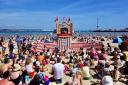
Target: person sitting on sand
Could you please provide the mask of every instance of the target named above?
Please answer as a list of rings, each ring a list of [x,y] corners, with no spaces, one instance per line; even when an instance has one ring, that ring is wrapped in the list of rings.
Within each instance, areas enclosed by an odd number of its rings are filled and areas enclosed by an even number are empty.
[[[75,75],[78,70],[77,65],[75,64],[70,68],[69,69],[69,74],[71,77],[74,73]]]
[[[19,64],[15,64],[14,63],[13,68],[10,74],[11,81],[13,81],[13,83],[17,85],[21,82],[22,79],[21,74],[22,76],[21,67]]]
[[[118,55],[116,59],[114,61],[114,65],[115,65],[119,68],[121,68],[124,64],[124,60],[123,62],[120,58],[120,55]]]
[[[110,44],[111,43],[107,43],[107,50],[108,54],[111,54],[112,48]]]
[[[86,62],[86,65],[90,67],[91,61],[90,62],[90,58],[91,57],[87,56],[84,61],[85,64]]]
[[[81,69],[81,70],[83,77],[84,80],[90,80],[91,79],[90,68],[89,67],[85,62],[84,65]]]
[[[98,59],[98,55],[96,50],[94,49],[96,48],[92,48],[91,51],[90,56],[92,60],[93,58],[96,62]]]
[[[77,71],[76,74],[73,74],[72,84],[70,85],[83,85],[82,80],[83,79],[82,75],[80,71]]]
[[[128,61],[125,62],[124,73],[126,75],[128,75]]]
[[[128,47],[123,53],[124,60],[127,61],[128,61]]]
[[[34,78],[33,77],[35,73],[33,67],[34,69],[32,61],[29,57],[26,61],[25,65],[25,69],[27,72],[30,78]]]
[[[16,85],[11,81],[9,81],[10,72],[9,71],[6,71],[5,73],[4,71],[3,78],[1,81],[0,79],[0,85]]]
[[[14,45],[11,39],[10,38],[8,45],[10,54],[11,53],[13,53]]]
[[[99,59],[98,63],[103,65],[103,67],[105,67],[105,63],[108,61],[107,56],[104,48],[103,50],[102,48],[102,52],[98,55]]]
[[[98,54],[96,50],[94,49],[96,48],[92,48],[90,54],[91,62],[91,66],[95,67],[96,65],[97,67],[98,62],[99,58],[98,60]]]
[[[40,85],[41,84],[39,75],[35,75],[33,79],[31,80],[29,85]]]
[[[3,57],[2,52],[0,50],[0,61]]]
[[[3,73],[9,70],[9,68],[11,68],[13,63],[12,62],[10,59],[6,58],[5,57],[4,62],[0,67],[0,71]]]
[[[107,62],[105,65],[106,66],[102,68],[102,76],[104,76],[107,72],[111,72],[112,70],[110,67],[110,63]]]
[[[116,66],[114,66],[113,77],[114,81],[118,81],[121,75],[119,71],[119,68]]]
[[[41,54],[36,57],[37,59],[37,61],[39,61],[41,65],[43,63],[44,59],[43,53],[41,52],[39,53]]]
[[[105,49],[100,50],[103,51],[100,53],[102,54],[98,56],[99,60],[103,60],[107,61],[107,57]]]
[[[16,38],[16,40],[15,40],[17,44],[18,49],[18,53],[22,52],[21,51],[21,47],[22,41],[19,35],[17,35]]]
[[[55,79],[56,84],[61,84],[62,83],[62,79],[64,72],[64,66],[61,62],[61,58],[57,58],[57,63],[52,66],[52,70],[54,81]]]
[[[63,60],[62,63],[64,66],[64,73],[66,74],[69,69],[67,65]]]
[[[23,42],[21,48],[22,52],[26,52],[27,48],[27,46],[25,42]]]

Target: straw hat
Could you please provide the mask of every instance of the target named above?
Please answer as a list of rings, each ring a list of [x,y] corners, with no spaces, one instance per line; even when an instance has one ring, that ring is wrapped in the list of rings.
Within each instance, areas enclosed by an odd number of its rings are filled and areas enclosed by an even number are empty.
[[[13,69],[13,71],[19,71],[21,68],[22,67],[18,64],[14,64]]]

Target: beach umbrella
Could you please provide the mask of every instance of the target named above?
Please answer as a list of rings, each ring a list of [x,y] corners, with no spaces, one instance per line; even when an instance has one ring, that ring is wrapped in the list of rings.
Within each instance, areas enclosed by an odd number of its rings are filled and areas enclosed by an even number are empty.
[[[120,37],[116,37],[113,41],[113,43],[122,43],[122,39]]]

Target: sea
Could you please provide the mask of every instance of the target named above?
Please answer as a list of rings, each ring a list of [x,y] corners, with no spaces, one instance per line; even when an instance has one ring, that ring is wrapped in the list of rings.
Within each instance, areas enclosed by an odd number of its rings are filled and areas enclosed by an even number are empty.
[[[15,35],[50,35],[54,32],[50,31],[0,31],[0,36],[4,36]],[[128,35],[128,32],[97,32],[83,31],[77,31],[73,34],[78,35],[116,35],[117,36]]]

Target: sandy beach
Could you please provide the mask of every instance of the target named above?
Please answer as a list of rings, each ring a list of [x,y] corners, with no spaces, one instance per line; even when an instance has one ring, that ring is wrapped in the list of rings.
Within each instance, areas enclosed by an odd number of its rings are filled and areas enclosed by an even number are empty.
[[[82,80],[83,84],[84,85],[99,85],[97,84],[93,84],[94,81],[95,83],[101,81],[99,79],[95,78],[92,77],[91,80]],[[64,75],[62,79],[63,80],[62,84],[57,84],[54,82],[50,82],[50,85],[63,85],[68,81],[72,82],[70,81],[72,81],[72,77],[70,77],[66,75]],[[107,40],[101,42],[103,43],[105,48],[107,49],[107,43],[111,43],[110,44],[113,50],[115,47],[118,48],[118,43],[112,43],[112,40],[106,41]],[[54,76],[48,73],[50,73],[52,69],[52,64],[48,64],[47,67],[48,68],[47,71],[44,72],[44,74],[49,76],[50,77]],[[18,54],[18,49],[16,41],[13,41],[14,47],[13,53],[16,54]],[[5,54],[9,54],[8,42],[5,42],[4,45],[5,48],[6,46]],[[110,59],[114,57],[113,56],[107,55],[108,59],[108,60],[110,63],[111,64],[113,63],[114,62]],[[114,85],[127,85],[119,81],[118,82],[114,82]],[[90,69],[91,75],[94,75],[95,73],[93,69]],[[70,59],[63,58],[63,61],[68,62],[69,60]],[[111,65],[111,66],[111,69],[115,70],[114,69],[113,65]],[[121,80],[125,80],[127,79],[123,79]],[[1,51],[2,53],[2,50]]]

